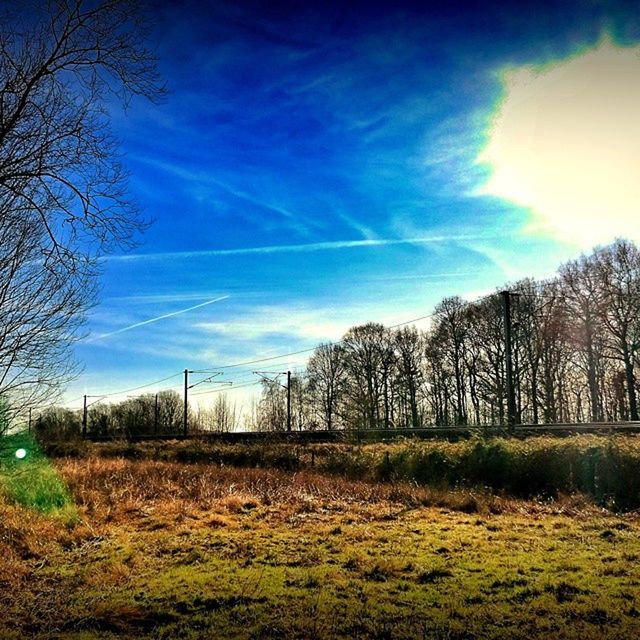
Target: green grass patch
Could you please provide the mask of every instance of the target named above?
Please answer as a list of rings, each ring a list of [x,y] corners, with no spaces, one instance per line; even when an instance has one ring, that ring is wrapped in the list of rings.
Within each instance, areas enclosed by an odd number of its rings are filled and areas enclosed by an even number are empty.
[[[32,508],[44,513],[61,515],[68,518],[74,516],[75,512],[73,501],[65,483],[32,437],[22,434],[0,438],[0,490],[8,501]]]

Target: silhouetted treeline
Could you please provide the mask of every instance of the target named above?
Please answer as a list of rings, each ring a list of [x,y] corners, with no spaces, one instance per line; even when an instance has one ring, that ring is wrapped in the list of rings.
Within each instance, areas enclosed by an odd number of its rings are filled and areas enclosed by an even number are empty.
[[[408,326],[390,330],[375,322],[351,328],[338,344],[320,344],[311,357],[305,373],[292,379],[292,421],[294,429],[379,428],[407,428],[431,425],[505,424],[507,417],[505,338],[503,298],[499,292],[470,304],[458,297],[445,298],[436,308],[430,329],[424,332]],[[517,423],[539,423],[638,420],[638,385],[636,372],[640,362],[640,251],[631,241],[619,241],[562,265],[555,278],[541,282],[529,278],[504,286],[512,295],[512,334]],[[254,428],[280,430],[286,426],[286,390],[277,384],[265,382],[256,413]]]
[[[375,322],[351,328],[338,343],[318,345],[310,358],[305,371],[291,377],[291,429],[410,428],[434,425],[498,425],[507,423],[505,335],[503,297],[499,290],[471,304],[458,297],[445,298],[436,306],[429,330],[421,331],[410,325],[390,330]],[[503,287],[512,293],[512,351],[517,423],[542,423],[638,420],[638,368],[640,364],[640,251],[631,241],[622,240],[562,265],[555,278],[543,281],[526,278]],[[87,433],[102,436],[125,436],[183,433],[183,398],[177,391],[166,391],[111,404],[98,404],[88,407]],[[287,425],[287,388],[279,381],[263,380],[261,397],[240,412],[225,393],[217,394],[211,407],[189,408],[188,431],[285,430]],[[56,408],[46,411],[34,424],[40,434],[67,437],[82,433],[82,412]]]
[[[178,435],[183,433],[184,404],[182,396],[175,391],[162,391],[156,394],[147,394],[112,404],[98,403],[89,406],[87,410],[87,432],[90,436],[127,438],[133,436],[159,434],[164,435],[173,434]],[[229,432],[236,429],[239,416],[234,405],[227,398],[226,394],[219,394],[211,407],[195,410],[188,408],[188,423],[190,432],[207,431]],[[44,439],[72,439],[82,436],[83,409],[74,410],[58,407],[52,407],[44,411],[34,422],[34,428],[37,435]]]

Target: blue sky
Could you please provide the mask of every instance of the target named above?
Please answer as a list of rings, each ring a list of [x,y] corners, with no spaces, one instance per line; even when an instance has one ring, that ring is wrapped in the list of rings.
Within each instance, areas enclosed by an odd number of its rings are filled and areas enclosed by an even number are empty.
[[[549,140],[564,148],[585,137],[579,128],[566,144],[555,125],[568,116],[549,104],[568,103],[570,120],[587,103],[599,114],[621,101],[635,107],[634,81],[640,87],[640,67],[620,50],[639,59],[640,23],[637,3],[586,2],[436,4],[388,3],[386,8],[358,2],[343,9],[318,3],[267,3],[259,2],[163,3],[152,37],[170,94],[160,106],[136,100],[125,114],[114,108],[111,120],[131,174],[131,194],[154,223],[132,252],[105,258],[100,303],[91,313],[87,339],[75,348],[85,372],[71,385],[65,398],[114,392],[190,369],[210,368],[313,347],[321,341],[336,340],[352,325],[372,321],[394,324],[425,315],[446,295],[473,297],[520,276],[548,276],[563,261],[627,228],[630,214],[621,203],[619,225],[596,225],[593,212],[588,235],[576,235],[584,205],[575,201],[576,186],[560,167],[551,174],[550,154],[561,155]],[[583,173],[616,165],[618,134],[634,143],[638,125],[629,114],[629,131],[611,131],[595,145],[615,152],[597,155]],[[230,370],[224,377],[239,384],[251,380],[251,365]],[[305,354],[276,361],[273,368],[301,368]],[[599,88],[612,77],[609,67],[622,69],[614,87]],[[636,175],[621,183],[631,202]],[[535,132],[522,145],[520,122]],[[584,111],[584,125],[591,132],[592,112]],[[181,383],[179,377],[143,391]],[[552,193],[554,202],[536,196]]]

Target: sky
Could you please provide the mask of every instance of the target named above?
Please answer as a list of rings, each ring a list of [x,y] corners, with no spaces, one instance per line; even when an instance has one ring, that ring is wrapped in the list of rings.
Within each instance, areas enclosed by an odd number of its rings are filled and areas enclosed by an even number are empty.
[[[640,241],[640,225],[636,224],[640,188],[640,2],[576,2],[375,3],[251,2],[161,2],[150,37],[170,93],[160,105],[135,99],[126,112],[112,108],[112,124],[129,171],[131,196],[153,223],[133,250],[104,258],[100,300],[90,314],[86,337],[75,349],[85,369],[64,396],[69,406],[80,406],[82,394],[122,399],[132,387],[137,394],[182,385],[182,370],[209,370],[311,349],[321,342],[339,340],[349,327],[371,321],[392,325],[430,314],[443,297],[457,295],[469,300],[523,276],[549,277],[562,262],[622,235]],[[215,380],[235,382],[224,390],[246,403],[258,366],[274,371],[301,370],[308,352],[227,369]],[[224,387],[202,383],[191,398],[206,404]],[[210,374],[191,374],[194,383]],[[426,329],[428,318],[415,324]]]

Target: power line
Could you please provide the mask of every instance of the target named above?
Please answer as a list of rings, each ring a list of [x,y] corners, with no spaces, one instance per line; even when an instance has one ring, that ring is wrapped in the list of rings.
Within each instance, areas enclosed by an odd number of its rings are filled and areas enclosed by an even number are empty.
[[[434,311],[433,313],[410,320],[387,327],[387,329],[392,329],[396,328],[410,324],[426,319],[434,317],[436,314]],[[467,303],[470,304],[472,303]]]
[[[191,373],[211,373],[226,369],[238,368],[265,362],[270,362],[315,351],[319,346],[316,346],[292,352],[229,364],[205,369],[191,370]],[[184,372],[178,372],[164,378],[146,383],[138,386],[102,395],[102,399],[125,394],[152,386],[182,375]],[[432,313],[395,324],[385,328],[386,330],[393,329],[434,317],[437,313],[432,311]],[[480,297],[472,301],[465,301],[464,306],[475,304],[489,297],[497,295],[497,291]],[[335,346],[345,342],[345,337],[344,339],[323,343],[326,346]],[[211,390],[203,393],[213,393],[220,390]],[[242,388],[249,385],[241,385],[234,388]],[[169,387],[167,390],[178,388],[176,387]],[[201,395],[201,392],[191,395]]]
[[[317,347],[309,348],[284,354],[263,358],[217,367],[219,369],[226,369],[233,368],[264,362],[276,360],[286,358],[290,356],[297,355],[314,351]],[[328,343],[326,344],[330,345],[337,344],[342,341],[338,341],[340,342]]]
[[[124,394],[141,389],[157,384],[161,383],[176,377],[182,375],[182,371],[174,374],[161,379],[138,386],[131,388],[115,392],[108,393],[103,395],[102,397],[110,397]]]
[[[317,350],[317,346],[279,355],[262,358],[216,367],[216,370],[234,368],[265,362],[272,361],[306,353]],[[393,329],[435,316],[435,312],[427,315],[416,318],[387,327],[385,329]],[[326,343],[322,343],[326,346],[334,346],[342,343],[346,340],[344,339],[339,340]],[[466,304],[472,304],[470,302]]]
[[[262,383],[261,379],[256,381],[236,386],[232,386],[224,389],[220,388],[203,391],[191,393],[190,395],[193,396],[203,395],[222,392],[225,391],[233,391],[244,388],[257,385]]]
[[[86,396],[87,398],[92,397],[98,398],[97,399],[90,403],[86,405],[86,408],[88,408],[98,403],[106,397],[107,396]]]

